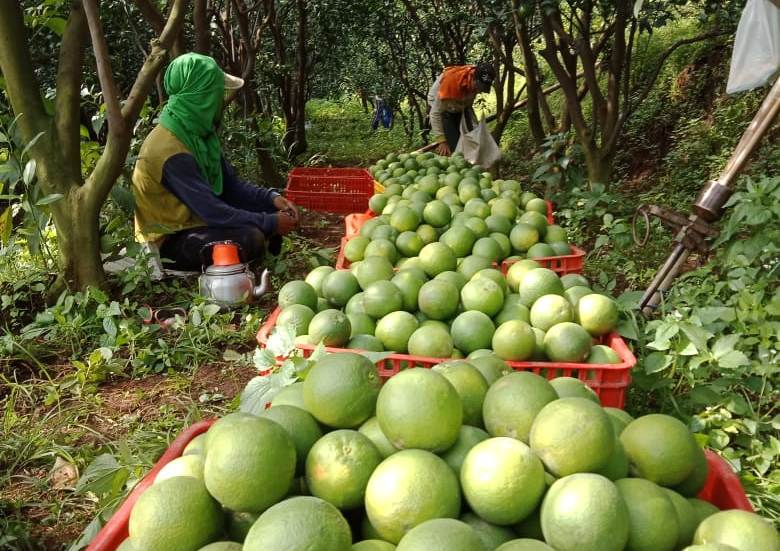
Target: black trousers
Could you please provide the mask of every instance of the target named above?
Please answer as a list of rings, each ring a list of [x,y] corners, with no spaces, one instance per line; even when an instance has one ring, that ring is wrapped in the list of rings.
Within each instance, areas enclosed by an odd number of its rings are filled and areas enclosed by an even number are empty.
[[[201,227],[183,230],[167,236],[160,248],[160,255],[162,259],[164,268],[183,271],[200,271],[203,265],[207,266],[211,264],[211,249],[207,247],[210,243],[222,241],[233,241],[241,247],[241,260],[248,263],[262,259],[267,247],[277,255],[281,246],[281,238],[275,234],[267,238],[259,228],[250,226],[224,228],[217,227]]]
[[[451,151],[454,151],[460,138],[460,125],[461,117],[465,116],[467,129],[470,131],[475,127],[475,117],[473,109],[469,108],[461,112],[442,112],[442,124],[446,140]]]

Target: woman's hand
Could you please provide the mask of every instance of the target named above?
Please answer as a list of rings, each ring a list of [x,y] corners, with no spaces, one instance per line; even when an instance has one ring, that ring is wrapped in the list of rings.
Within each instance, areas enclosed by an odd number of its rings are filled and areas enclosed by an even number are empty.
[[[440,143],[436,149],[436,153],[439,155],[443,156],[447,156],[451,155],[451,150],[447,142],[445,141]]]
[[[282,196],[280,195],[275,197],[273,201],[274,206],[280,213],[284,213],[294,219],[296,226],[299,221],[299,214],[294,204]]]
[[[280,211],[276,214],[277,218],[277,224],[276,233],[280,235],[285,235],[289,233],[294,230],[298,226],[298,222],[297,218],[293,218],[287,211]]]

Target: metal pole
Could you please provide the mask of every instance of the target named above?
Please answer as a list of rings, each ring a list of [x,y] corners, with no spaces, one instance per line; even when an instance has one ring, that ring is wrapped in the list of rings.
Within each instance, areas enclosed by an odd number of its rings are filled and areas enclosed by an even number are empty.
[[[703,187],[693,207],[694,215],[690,216],[691,223],[681,228],[677,238],[677,244],[645,292],[640,302],[640,310],[646,315],[651,314],[659,303],[662,295],[667,291],[681,270],[684,263],[691,251],[684,246],[681,241],[686,232],[695,231],[691,227],[699,218],[709,222],[717,220],[722,216],[722,208],[732,193],[736,178],[742,170],[780,111],[780,77],[772,87],[733,152],[719,178],[709,182]]]

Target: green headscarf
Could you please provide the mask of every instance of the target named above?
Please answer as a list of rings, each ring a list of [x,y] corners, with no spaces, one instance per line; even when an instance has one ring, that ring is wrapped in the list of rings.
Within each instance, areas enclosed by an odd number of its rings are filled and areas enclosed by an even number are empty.
[[[221,108],[224,94],[224,73],[213,58],[195,53],[188,53],[175,58],[167,68],[164,79],[164,83],[169,99],[161,114],[160,124],[174,134],[192,153],[201,171],[211,187],[215,195],[221,195],[223,186],[220,143],[215,131],[215,120]]]

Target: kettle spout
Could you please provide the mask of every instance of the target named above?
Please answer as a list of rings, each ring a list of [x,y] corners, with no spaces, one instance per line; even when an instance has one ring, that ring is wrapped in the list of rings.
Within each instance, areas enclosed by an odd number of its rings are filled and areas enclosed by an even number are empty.
[[[264,269],[260,277],[260,285],[253,288],[253,295],[256,299],[262,296],[270,290],[270,273],[268,269]]]

